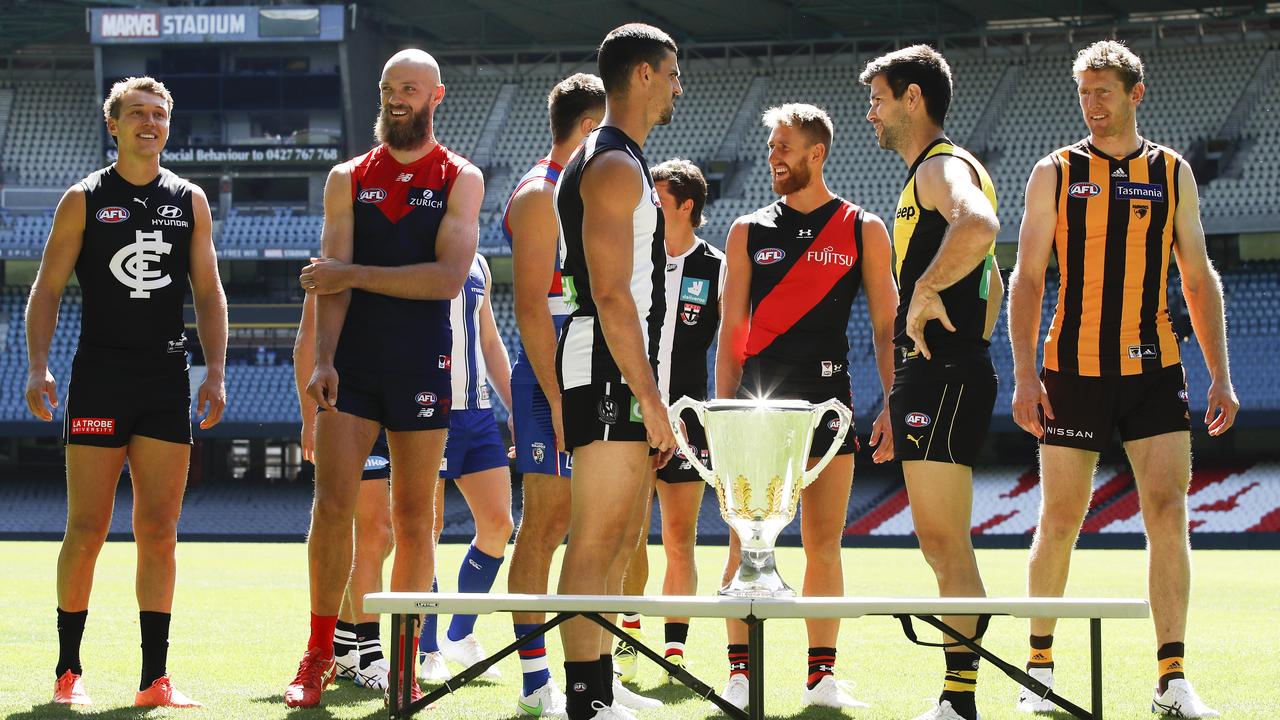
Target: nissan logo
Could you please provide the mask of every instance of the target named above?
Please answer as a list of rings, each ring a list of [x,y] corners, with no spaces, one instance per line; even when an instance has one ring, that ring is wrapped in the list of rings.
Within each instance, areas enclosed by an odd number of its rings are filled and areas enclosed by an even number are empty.
[[[173,205],[164,205],[157,208],[157,214],[161,217],[171,219],[179,218],[183,215],[181,208]]]

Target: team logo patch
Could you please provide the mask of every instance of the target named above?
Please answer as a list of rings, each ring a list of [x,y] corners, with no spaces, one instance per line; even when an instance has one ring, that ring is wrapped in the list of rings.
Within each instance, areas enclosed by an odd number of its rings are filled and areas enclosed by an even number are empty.
[[[535,442],[531,444],[532,449],[531,454],[534,462],[540,464],[545,460],[546,445],[541,442]]]
[[[703,306],[696,303],[684,302],[681,308],[680,317],[683,323],[689,326],[694,326],[698,323]]]
[[[135,235],[135,242],[121,247],[113,256],[109,262],[109,268],[115,278],[125,286],[131,288],[130,298],[149,298],[152,290],[158,290],[171,284],[172,279],[163,269],[151,267],[155,264],[160,264],[162,255],[170,254],[172,245],[164,241],[162,230],[149,232],[137,231]]]
[[[835,374],[841,372],[845,369],[845,364],[839,362],[823,360],[820,365],[820,373],[822,377],[831,377]]]
[[[928,415],[918,412],[911,412],[906,415],[904,421],[908,426],[916,428],[926,427],[931,424],[932,420]]]
[[[75,435],[110,435],[114,434],[114,418],[72,418],[70,428],[70,434]]]
[[[438,355],[438,368],[447,370],[451,369],[451,355]]]
[[[357,196],[358,201],[364,203],[371,203],[375,204],[381,202],[386,198],[387,194],[385,190],[380,188],[368,188],[360,191]]]
[[[1096,196],[1101,192],[1101,188],[1097,184],[1090,182],[1078,182],[1071,185],[1068,190],[1068,196],[1075,198],[1087,198]]]
[[[1184,388],[1178,391],[1178,395],[1179,399],[1183,402],[1188,402],[1189,398],[1188,391]]]
[[[98,221],[111,224],[122,222],[128,219],[129,213],[127,209],[119,206],[111,206],[100,209],[95,216]]]
[[[389,460],[384,457],[376,455],[371,455],[366,460],[364,467],[365,472],[385,469],[389,464]]]
[[[709,281],[704,279],[688,277],[682,279],[680,299],[683,302],[692,302],[704,305],[707,303],[709,294]]]
[[[1134,204],[1132,207],[1135,217],[1140,220],[1144,218],[1148,215],[1150,209],[1149,205],[1143,204]]]
[[[761,265],[769,265],[777,263],[785,258],[785,252],[779,248],[765,248],[755,252],[754,259],[755,263]]]
[[[1132,345],[1127,348],[1129,359],[1145,360],[1158,358],[1158,352],[1155,344],[1145,344],[1141,345]]]
[[[155,210],[160,217],[170,219],[174,219],[182,217],[183,213],[180,207],[172,205],[162,205]]]
[[[604,423],[610,425],[616,424],[618,417],[618,408],[615,400],[606,396],[599,400],[597,409],[599,419]]]
[[[1113,186],[1114,199],[1121,200],[1145,200],[1164,203],[1165,199],[1164,187],[1158,184],[1129,182],[1116,182]]]
[[[418,393],[415,397],[417,404],[424,406],[432,406],[436,404],[437,398],[436,394],[432,392],[427,391]]]

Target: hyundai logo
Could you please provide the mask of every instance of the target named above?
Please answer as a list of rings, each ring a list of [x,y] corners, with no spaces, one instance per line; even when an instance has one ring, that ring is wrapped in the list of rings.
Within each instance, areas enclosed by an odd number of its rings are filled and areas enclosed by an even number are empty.
[[[181,217],[183,215],[181,208],[173,205],[164,205],[157,208],[157,214],[163,218],[174,219]]]

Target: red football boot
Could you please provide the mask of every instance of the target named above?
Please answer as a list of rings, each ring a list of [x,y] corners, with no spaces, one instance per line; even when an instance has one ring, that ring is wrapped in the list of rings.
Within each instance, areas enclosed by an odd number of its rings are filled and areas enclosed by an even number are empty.
[[[193,700],[175,688],[168,676],[164,675],[154,681],[146,690],[139,691],[135,694],[134,707],[168,707],[185,708],[202,707],[201,703]]]
[[[307,708],[319,706],[323,690],[333,682],[336,672],[336,661],[332,654],[321,658],[311,650],[307,650],[301,662],[296,676],[286,689],[284,697],[286,707],[302,707]]]
[[[56,680],[52,702],[56,704],[73,705],[91,705],[92,701],[85,691],[82,676],[67,670]]]

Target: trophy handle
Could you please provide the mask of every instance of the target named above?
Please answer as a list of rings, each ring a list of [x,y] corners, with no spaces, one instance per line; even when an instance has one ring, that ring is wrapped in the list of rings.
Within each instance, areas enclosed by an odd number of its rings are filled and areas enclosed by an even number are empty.
[[[835,412],[840,420],[840,426],[836,433],[831,445],[816,465],[804,473],[802,487],[806,487],[816,480],[821,472],[836,455],[852,425],[853,415],[847,406],[832,397],[824,402],[815,406],[813,411],[815,428],[819,424],[829,411]]]
[[[699,422],[704,423],[705,413],[705,403],[691,399],[687,396],[683,396],[669,407],[669,421],[677,444],[682,453],[703,480],[714,486],[716,482],[716,477],[714,473],[702,464],[690,446],[684,432],[680,418],[681,413],[688,408],[693,410]]]

